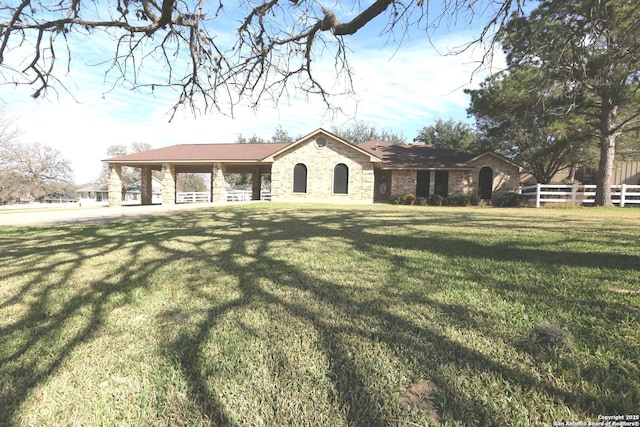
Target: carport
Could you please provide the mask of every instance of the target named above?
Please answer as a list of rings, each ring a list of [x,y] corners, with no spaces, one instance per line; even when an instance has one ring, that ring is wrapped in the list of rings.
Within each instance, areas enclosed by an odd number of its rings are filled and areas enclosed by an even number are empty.
[[[109,165],[108,189],[109,193],[109,206],[122,206],[122,166],[128,166],[140,169],[141,195],[141,205],[150,205],[152,201],[152,171],[161,171],[162,189],[162,204],[176,204],[176,178],[178,173],[201,173],[210,174],[210,199],[213,203],[226,201],[225,175],[231,173],[250,173],[252,177],[252,200],[259,200],[261,192],[261,175],[270,174],[273,161],[264,160],[289,144],[275,143],[271,144],[183,144],[102,160]]]

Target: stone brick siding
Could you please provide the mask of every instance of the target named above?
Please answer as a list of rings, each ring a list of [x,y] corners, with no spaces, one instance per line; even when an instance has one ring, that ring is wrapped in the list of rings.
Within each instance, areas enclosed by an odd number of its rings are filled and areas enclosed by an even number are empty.
[[[517,166],[491,154],[484,154],[470,163],[475,167],[470,177],[472,187],[477,193],[479,175],[480,169],[486,166],[493,170],[493,191],[492,196],[494,199],[496,195],[512,192],[517,192],[520,182],[520,171]]]
[[[508,192],[517,192],[520,181],[520,172],[518,167],[494,155],[486,154],[471,162],[472,170],[450,170],[448,178],[448,187],[447,194],[461,193],[469,195],[477,195],[478,191],[478,182],[480,169],[486,166],[490,167],[493,171],[493,179],[492,196]],[[417,170],[393,170],[392,176],[391,191],[391,195],[400,195],[408,193],[416,194],[417,174]],[[430,170],[430,184],[429,195],[434,194],[435,175],[435,171]]]
[[[339,203],[372,203],[374,191],[374,175],[373,166],[368,156],[357,151],[352,147],[327,137],[327,145],[323,147],[318,147],[314,139],[302,142],[276,158],[272,166],[271,183],[272,201],[334,202]],[[345,164],[349,170],[348,194],[333,194],[333,176],[335,166],[341,163]],[[304,164],[307,168],[307,193],[293,193],[293,169],[298,162]]]
[[[417,170],[393,170],[392,174],[391,185],[391,195],[401,195],[409,193],[414,194],[416,193]]]
[[[407,193],[416,194],[417,176],[417,170],[414,169],[410,170],[394,170],[392,174],[391,195],[402,195]],[[459,193],[471,194],[473,190],[473,183],[471,179],[471,173],[468,171],[453,170],[449,171],[448,184],[448,194]],[[430,184],[429,195],[434,194],[435,176],[435,171],[430,169]]]
[[[468,171],[455,170],[453,171],[449,171],[448,186],[448,190],[447,194],[463,193],[464,194],[471,195],[473,190],[472,185],[470,181],[470,175]]]

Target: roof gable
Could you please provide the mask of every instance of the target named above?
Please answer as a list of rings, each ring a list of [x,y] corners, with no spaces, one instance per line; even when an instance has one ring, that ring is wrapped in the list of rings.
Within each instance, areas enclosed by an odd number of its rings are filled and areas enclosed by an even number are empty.
[[[352,144],[329,132],[321,128],[305,136],[275,152],[264,160],[274,161],[276,157],[288,151],[294,150],[303,144],[320,137],[330,138],[330,139],[368,157],[370,161],[378,163],[382,161],[382,159],[372,152],[362,149],[361,146]]]
[[[491,151],[487,151],[485,152],[480,154],[476,156],[469,160],[471,162],[476,161],[482,158],[482,157],[489,156],[494,157],[517,168],[521,171],[523,168],[522,166],[514,162],[503,156],[498,154]]]

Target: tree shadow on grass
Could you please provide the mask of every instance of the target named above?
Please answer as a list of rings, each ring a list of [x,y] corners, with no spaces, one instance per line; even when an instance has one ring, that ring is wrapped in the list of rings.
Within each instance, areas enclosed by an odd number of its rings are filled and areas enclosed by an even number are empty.
[[[474,331],[496,341],[504,339],[491,331],[492,314],[471,310],[459,304],[440,302],[425,292],[417,294],[403,288],[403,282],[380,284],[400,288],[393,294],[355,287],[309,271],[295,259],[282,259],[274,248],[290,246],[314,239],[342,243],[363,260],[387,254],[394,279],[412,275],[414,267],[403,251],[425,251],[449,260],[460,258],[525,263],[529,265],[606,268],[627,271],[637,270],[640,260],[637,256],[602,252],[578,253],[527,248],[510,241],[488,244],[418,230],[427,223],[457,226],[455,219],[439,217],[417,218],[372,210],[366,214],[343,211],[303,210],[249,211],[237,210],[199,212],[98,227],[61,228],[51,235],[27,229],[4,238],[0,264],[19,263],[21,268],[2,272],[0,280],[15,287],[0,295],[0,309],[12,313],[1,325],[0,371],[4,379],[0,388],[0,405],[5,411],[4,423],[10,426],[31,390],[52,377],[76,347],[93,339],[103,326],[110,309],[127,301],[137,290],[150,288],[154,271],[180,263],[212,263],[218,272],[235,279],[237,296],[220,301],[201,289],[202,283],[217,280],[211,272],[193,273],[198,280],[187,285],[189,294],[207,302],[192,326],[162,342],[158,351],[171,363],[176,363],[187,386],[188,397],[207,421],[217,425],[238,424],[228,413],[229,402],[220,401],[203,366],[210,356],[204,350],[208,340],[217,335],[219,322],[225,315],[257,308],[282,313],[310,325],[317,334],[317,349],[328,362],[328,377],[337,395],[329,397],[348,425],[386,425],[402,412],[377,390],[348,337],[383,344],[418,377],[426,375],[437,385],[438,407],[444,420],[465,423],[465,414],[472,414],[479,425],[513,424],[509,413],[501,413],[476,396],[461,393],[449,374],[453,371],[472,371],[497,377],[505,386],[525,390],[536,390],[579,413],[621,413],[630,409],[619,405],[615,392],[605,398],[559,387],[555,383],[503,361],[499,361],[415,319],[395,314],[385,304],[421,303],[441,313],[457,328]],[[79,279],[75,276],[93,256],[119,256],[117,267],[97,269],[88,286],[78,286],[61,302],[55,294]],[[418,229],[414,234],[373,234],[372,229],[391,226],[401,229]],[[561,304],[531,285],[526,291],[545,299],[551,308]],[[74,318],[82,318],[81,324],[66,335],[59,335]],[[175,307],[168,307],[157,319],[176,318]],[[482,282],[485,274],[467,270],[467,278]],[[150,260],[145,251],[152,247],[156,252]],[[503,288],[505,297],[514,288]],[[282,294],[291,289],[293,297]]]
[[[45,383],[61,369],[77,348],[90,342],[99,335],[112,310],[128,303],[136,292],[148,289],[151,275],[168,260],[164,256],[140,263],[150,239],[154,237],[156,221],[152,219],[97,226],[61,227],[50,230],[34,228],[5,229],[1,238],[0,269],[0,336],[0,425],[13,425],[17,423],[16,416],[33,389]],[[86,264],[101,258],[109,258],[105,265],[87,272]]]
[[[388,226],[387,220],[374,221],[369,216],[366,223],[349,213],[327,214],[310,219],[300,215],[283,213],[276,222],[264,218],[239,215],[234,221],[245,224],[244,230],[231,238],[231,246],[212,259],[213,263],[224,258],[225,273],[239,276],[242,296],[232,309],[241,309],[251,303],[286,311],[289,315],[311,323],[321,336],[319,347],[329,362],[334,385],[339,395],[340,407],[344,409],[347,423],[351,425],[385,425],[393,416],[387,403],[368,386],[349,345],[340,336],[355,335],[367,340],[384,343],[395,350],[399,358],[417,363],[421,370],[429,373],[443,396],[455,396],[442,409],[448,414],[474,413],[482,424],[509,423],[509,415],[492,412],[484,402],[460,395],[449,378],[438,373],[443,365],[455,369],[469,369],[493,375],[515,388],[541,391],[553,399],[579,413],[603,413],[609,410],[622,410],[615,397],[604,398],[562,388],[531,373],[517,368],[503,361],[499,362],[433,329],[418,325],[411,320],[392,314],[382,306],[372,305],[368,299],[360,300],[340,284],[311,275],[297,267],[295,261],[287,262],[269,255],[275,242],[293,243],[315,238],[344,239],[365,258],[378,253],[377,248],[429,251],[449,258],[460,257],[524,262],[536,265],[593,266],[594,260],[586,261],[587,256],[566,252],[549,253],[541,250],[523,249],[507,244],[489,246],[433,236],[426,238],[403,236],[399,239],[370,235],[366,232],[377,225]],[[455,304],[445,304],[426,298],[423,303],[441,310],[457,326],[475,330],[490,337],[495,334],[490,327],[491,317],[485,313],[470,313],[467,309]],[[325,312],[312,309],[303,301],[287,300],[262,286],[263,278],[276,283],[279,288],[290,288],[303,291],[336,316],[350,319],[353,326],[336,326]],[[180,338],[169,344],[170,352],[185,353],[182,349],[202,347],[204,336],[215,330],[216,321],[227,309],[216,307],[210,310],[206,320],[198,325],[198,335]],[[623,270],[632,268],[639,259],[635,256],[601,253],[594,263]],[[190,357],[180,357],[184,372],[199,364],[190,351]],[[414,225],[420,222],[402,218],[395,223],[398,227]],[[251,260],[236,265],[232,260],[240,253]],[[248,242],[261,242],[258,247],[247,253]],[[209,395],[201,386],[194,386],[201,397]],[[206,384],[206,379],[196,375],[195,384]],[[406,265],[395,265],[409,275]],[[372,327],[357,326],[372,321]]]

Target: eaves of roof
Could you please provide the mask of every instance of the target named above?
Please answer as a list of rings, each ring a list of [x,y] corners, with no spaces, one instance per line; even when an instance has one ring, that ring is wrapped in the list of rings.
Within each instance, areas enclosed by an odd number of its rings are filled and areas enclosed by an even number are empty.
[[[187,163],[191,164],[221,162],[253,163],[262,162],[273,153],[290,144],[287,143],[267,143],[263,144],[181,144],[112,158],[104,159],[103,162],[119,164],[146,164],[169,163]]]

